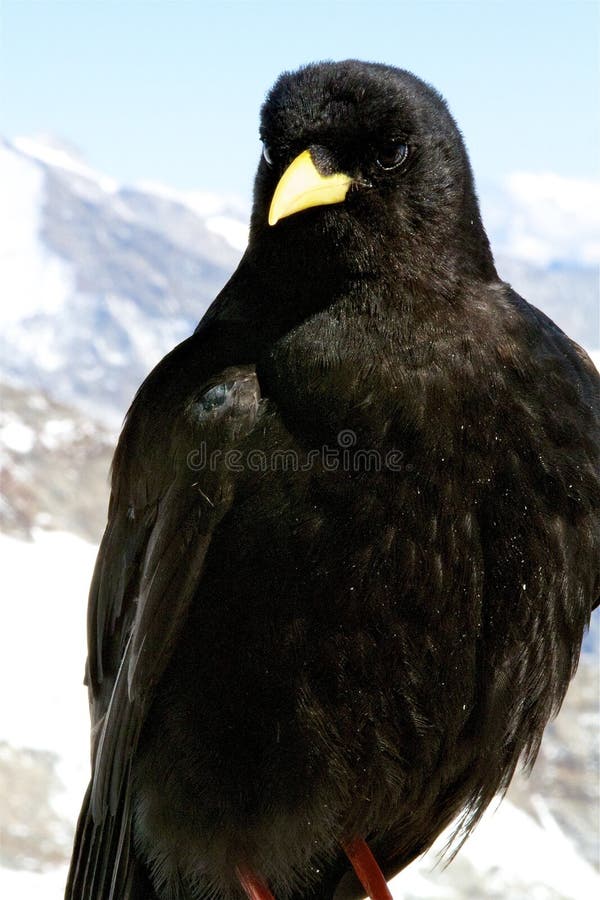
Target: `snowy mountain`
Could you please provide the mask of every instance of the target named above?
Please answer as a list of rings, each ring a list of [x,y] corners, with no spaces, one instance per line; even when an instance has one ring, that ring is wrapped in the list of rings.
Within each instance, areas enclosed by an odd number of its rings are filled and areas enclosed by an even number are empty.
[[[105,525],[108,496],[108,474],[115,441],[115,434],[102,425],[84,416],[80,410],[58,403],[46,393],[5,384],[0,386],[2,401],[0,412],[0,465],[2,469],[2,492],[0,504],[0,531],[30,541],[36,528],[73,533],[89,541],[98,542]]]
[[[238,243],[246,225],[235,210],[207,195],[184,197],[159,189],[122,188],[60,151],[23,140],[14,144],[0,143],[0,184],[5,205],[0,236],[0,279],[2,336],[0,340],[1,372],[5,379],[51,392],[56,398],[76,405],[117,426],[135,390],[150,368],[177,343],[188,336],[239,260],[240,252],[223,235]],[[204,200],[205,215],[197,214]]]
[[[96,172],[61,144],[22,139],[0,143],[0,184],[4,205],[0,237],[0,324],[0,378],[46,391],[58,400],[81,407],[85,414],[117,427],[139,383],[158,360],[192,330],[237,263],[246,241],[248,212],[238,199],[202,192],[180,192],[161,185],[119,186],[113,179]],[[552,184],[530,180],[502,191],[485,189],[484,199],[501,275],[528,299],[541,307],[574,338],[589,348],[600,347],[600,298],[593,214],[584,217],[578,232],[585,254],[574,253],[573,238],[560,240],[558,220],[562,215],[571,233],[576,216],[563,197],[568,186],[560,183],[552,195]],[[531,210],[531,197],[543,205],[545,228],[537,254],[531,251],[530,232],[541,223]]]
[[[600,180],[567,177],[547,172],[512,172],[499,184],[482,181],[480,191],[483,219],[491,236],[496,253],[502,256],[529,262],[539,269],[557,265],[586,266],[597,267],[600,263]]]

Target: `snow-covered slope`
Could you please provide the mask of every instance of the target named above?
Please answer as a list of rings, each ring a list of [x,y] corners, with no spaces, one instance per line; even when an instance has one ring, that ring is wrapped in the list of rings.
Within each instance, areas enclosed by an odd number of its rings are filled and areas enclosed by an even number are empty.
[[[74,824],[89,773],[87,699],[82,683],[85,654],[85,613],[87,589],[96,552],[95,546],[64,532],[38,532],[31,543],[0,535],[0,552],[4,584],[0,605],[3,625],[0,634],[0,683],[2,687],[2,713],[0,720],[0,826],[2,835],[0,863],[14,872],[0,870],[0,895],[6,898],[35,896],[38,883],[34,875],[21,882],[16,872],[49,872],[48,894],[41,892],[36,895],[60,898],[60,881],[56,873],[69,857]]]
[[[481,193],[482,213],[497,252],[504,256],[531,263],[538,268],[560,265],[599,267],[600,263],[600,181],[562,176],[549,172],[512,172],[499,186],[483,182]]]
[[[51,251],[41,239],[45,198],[45,175],[43,169],[24,156],[0,143],[0,192],[2,199],[3,212],[0,218],[0,259],[2,286],[2,302],[0,306],[0,320],[2,324],[24,321],[35,315],[49,316],[61,314],[74,287],[72,267]]]
[[[246,228],[245,218],[233,202],[206,195],[182,195],[159,188],[121,187],[63,151],[20,138],[15,144],[0,142],[0,184],[4,203],[0,241],[0,318],[3,327],[0,342],[0,374],[21,384],[48,390],[57,398],[80,406],[118,425],[135,389],[152,366],[177,343],[188,336],[237,263]]]
[[[6,533],[28,539],[36,527],[68,531],[93,541],[99,540],[105,524],[108,496],[108,473],[116,438],[115,434],[74,408],[57,403],[47,393],[0,384],[0,466],[2,471],[0,499],[0,529]]]

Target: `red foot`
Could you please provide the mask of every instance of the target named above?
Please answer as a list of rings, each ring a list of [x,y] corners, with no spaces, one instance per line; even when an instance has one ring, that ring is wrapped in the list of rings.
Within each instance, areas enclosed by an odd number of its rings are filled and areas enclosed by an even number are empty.
[[[239,881],[249,900],[274,900],[273,896],[267,885],[257,876],[249,870],[244,867],[236,867],[236,873]]]
[[[364,839],[356,838],[342,844],[344,850],[350,861],[357,876],[371,900],[392,900],[392,896],[382,872],[371,851]]]

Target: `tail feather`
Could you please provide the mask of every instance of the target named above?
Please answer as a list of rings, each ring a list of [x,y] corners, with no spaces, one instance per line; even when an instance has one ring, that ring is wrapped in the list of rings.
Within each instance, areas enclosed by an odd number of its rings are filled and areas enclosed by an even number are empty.
[[[136,857],[131,834],[131,811],[128,790],[112,815],[108,810],[99,822],[94,821],[91,806],[91,783],[86,792],[77,826],[71,863],[64,900],[156,900],[142,864]]]

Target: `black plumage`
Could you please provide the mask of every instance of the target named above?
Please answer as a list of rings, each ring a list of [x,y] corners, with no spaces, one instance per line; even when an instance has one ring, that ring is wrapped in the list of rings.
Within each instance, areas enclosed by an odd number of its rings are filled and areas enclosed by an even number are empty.
[[[480,216],[466,149],[442,98],[415,76],[390,67],[349,61],[314,65],[280,77],[262,109],[261,135],[266,148],[256,179],[249,249],[193,335],[163,359],[142,385],[129,411],[114,458],[109,516],[90,592],[87,678],[93,722],[93,777],[79,819],[67,898],[229,899],[241,895],[240,872],[257,876],[280,898],[326,898],[360,893],[341,845],[354,838],[366,839],[387,877],[407,864],[458,814],[467,832],[496,793],[507,786],[520,758],[533,762],[547,720],[559,707],[577,662],[582,636],[600,592],[600,378],[584,352],[498,277]],[[296,168],[313,179],[295,207],[289,195]]]

